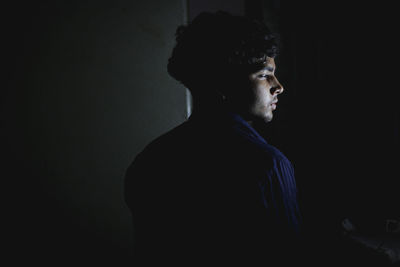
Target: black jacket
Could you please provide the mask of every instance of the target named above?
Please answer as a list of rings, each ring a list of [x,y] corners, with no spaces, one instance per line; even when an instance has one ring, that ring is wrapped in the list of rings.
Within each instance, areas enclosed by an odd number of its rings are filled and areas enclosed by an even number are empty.
[[[293,167],[287,158],[277,149],[269,144],[248,124],[239,115],[227,112],[222,112],[211,117],[203,116],[192,116],[189,120],[150,143],[136,158],[126,173],[125,193],[126,201],[132,212],[133,217],[135,248],[135,258],[142,266],[151,265],[156,262],[180,264],[209,263],[219,263],[223,264],[243,262],[247,264],[251,262],[262,265],[276,261],[295,260],[296,247],[299,233],[299,216]]]

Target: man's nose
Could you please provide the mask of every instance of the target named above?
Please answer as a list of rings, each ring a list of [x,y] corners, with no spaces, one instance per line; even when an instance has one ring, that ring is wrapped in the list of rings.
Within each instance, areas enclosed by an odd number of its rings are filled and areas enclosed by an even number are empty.
[[[282,93],[284,90],[283,86],[281,85],[279,81],[275,78],[274,81],[274,83],[271,89],[271,93],[273,94],[277,94],[277,95]]]

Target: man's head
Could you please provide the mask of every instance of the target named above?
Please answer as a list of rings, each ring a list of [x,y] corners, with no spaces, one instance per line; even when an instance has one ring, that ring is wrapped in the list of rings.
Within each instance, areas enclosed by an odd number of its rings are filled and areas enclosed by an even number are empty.
[[[195,102],[204,103],[218,102],[238,112],[248,120],[262,120],[268,123],[272,118],[272,112],[276,106],[277,96],[284,90],[275,77],[275,63],[274,59],[278,51],[275,37],[265,25],[260,22],[240,16],[234,16],[221,11],[214,13],[203,13],[198,16],[187,26],[179,26],[176,33],[176,45],[167,66],[169,74],[188,88],[191,92]]]

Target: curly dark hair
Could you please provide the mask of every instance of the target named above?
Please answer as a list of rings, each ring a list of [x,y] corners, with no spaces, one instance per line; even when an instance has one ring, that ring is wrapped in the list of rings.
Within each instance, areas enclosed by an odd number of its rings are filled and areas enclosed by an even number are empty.
[[[237,78],[243,76],[243,73],[249,73],[260,67],[267,57],[274,57],[278,54],[277,36],[270,31],[261,21],[253,20],[243,16],[236,16],[220,10],[215,13],[204,12],[199,15],[187,26],[179,26],[176,31],[176,45],[168,62],[168,73],[174,78],[179,81],[193,93],[197,90],[205,90],[214,86],[219,86],[223,84],[227,88],[227,79],[233,83],[237,82]]]

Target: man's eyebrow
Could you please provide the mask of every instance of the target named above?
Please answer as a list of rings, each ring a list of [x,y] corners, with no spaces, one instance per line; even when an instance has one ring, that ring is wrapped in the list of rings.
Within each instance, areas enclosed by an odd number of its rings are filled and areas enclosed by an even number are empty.
[[[273,72],[274,71],[274,67],[270,66],[266,66],[262,68],[261,67],[260,71],[266,71]]]

